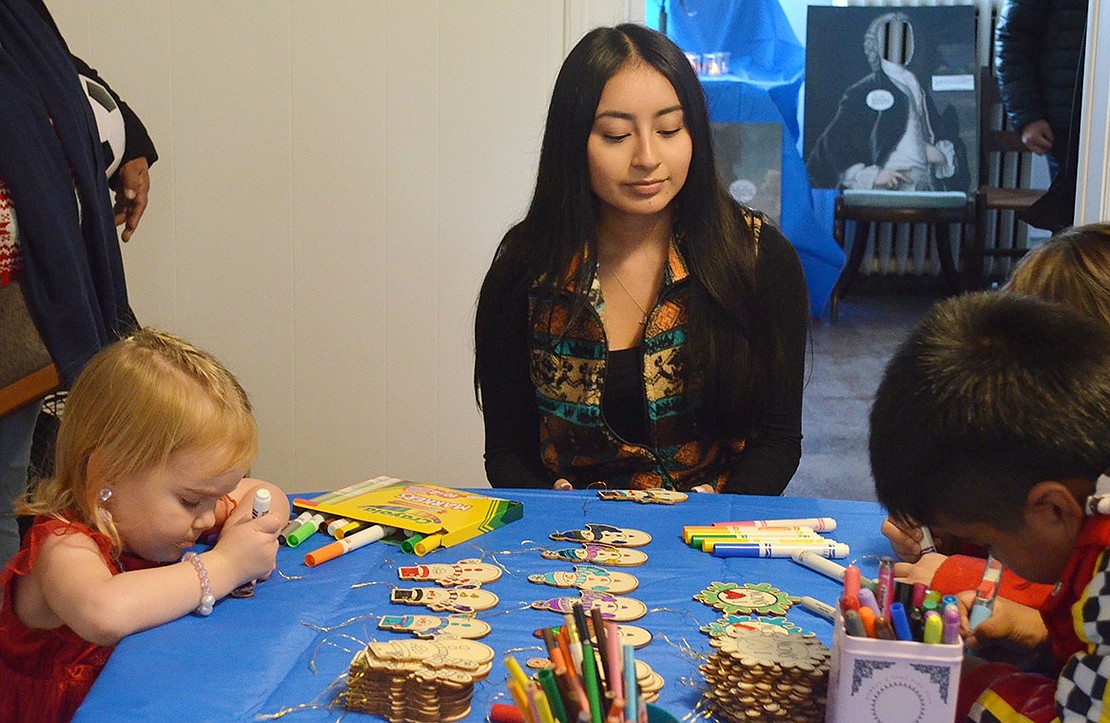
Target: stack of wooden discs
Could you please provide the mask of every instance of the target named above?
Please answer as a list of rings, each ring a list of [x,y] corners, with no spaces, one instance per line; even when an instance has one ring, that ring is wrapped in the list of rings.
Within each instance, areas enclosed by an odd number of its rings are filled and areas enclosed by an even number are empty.
[[[474,641],[449,638],[438,638],[433,640],[420,640],[371,643],[357,654],[351,664],[347,691],[344,701],[346,709],[379,715],[394,723],[434,723],[460,720],[470,713],[474,682],[487,677],[495,651],[485,645]]]
[[[705,695],[715,714],[724,721],[786,721],[802,723],[824,719],[828,679],[829,650],[816,638],[730,628],[727,633],[711,640],[711,644],[718,649],[700,668],[708,685]]]

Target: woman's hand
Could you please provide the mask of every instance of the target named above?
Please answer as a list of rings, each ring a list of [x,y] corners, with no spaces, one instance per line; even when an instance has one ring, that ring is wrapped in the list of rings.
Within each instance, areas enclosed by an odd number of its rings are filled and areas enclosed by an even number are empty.
[[[716,489],[712,485],[706,484],[701,484],[691,488],[689,492],[708,494],[716,494]]]
[[[936,572],[948,556],[938,553],[928,553],[923,555],[915,562],[899,562],[894,565],[894,574],[896,578],[910,583],[920,582],[929,587]]]
[[[573,490],[574,488],[572,484],[567,479],[563,478],[559,478],[553,483],[552,488],[555,490]]]

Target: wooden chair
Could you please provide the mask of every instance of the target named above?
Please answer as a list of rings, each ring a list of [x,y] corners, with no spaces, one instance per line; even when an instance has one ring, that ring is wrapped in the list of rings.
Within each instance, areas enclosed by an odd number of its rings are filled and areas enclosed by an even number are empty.
[[[1045,189],[1032,189],[1022,186],[1028,178],[1032,155],[1022,142],[1020,132],[1008,128],[997,79],[989,67],[981,67],[979,81],[979,114],[980,122],[979,145],[979,187],[975,195],[975,219],[973,239],[964,252],[968,288],[981,288],[987,285],[990,275],[985,267],[987,258],[1006,258],[1015,260],[1025,254],[1027,229],[1015,213],[1027,209],[1045,193]]]
[[[845,267],[834,289],[830,303],[830,320],[835,323],[838,318],[839,302],[857,276],[865,254],[870,231],[874,227],[877,244],[880,224],[925,224],[930,232],[926,239],[935,242],[936,254],[948,286],[955,294],[963,288],[952,250],[950,227],[958,223],[965,238],[965,227],[975,221],[975,203],[963,192],[907,192],[874,190],[866,191],[844,190],[836,199],[834,215],[834,238],[843,248],[845,244],[845,225],[847,221],[855,221],[855,232],[851,251]]]

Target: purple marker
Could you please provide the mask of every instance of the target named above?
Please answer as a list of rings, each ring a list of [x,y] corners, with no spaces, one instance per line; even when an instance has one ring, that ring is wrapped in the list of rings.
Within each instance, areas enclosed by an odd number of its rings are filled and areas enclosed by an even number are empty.
[[[942,642],[945,644],[958,644],[961,642],[960,633],[960,617],[958,607],[954,605],[950,605],[945,608],[943,615],[943,627]]]
[[[868,607],[874,612],[876,617],[882,617],[880,609],[875,595],[869,588],[861,587],[861,588],[858,594],[859,605]]]

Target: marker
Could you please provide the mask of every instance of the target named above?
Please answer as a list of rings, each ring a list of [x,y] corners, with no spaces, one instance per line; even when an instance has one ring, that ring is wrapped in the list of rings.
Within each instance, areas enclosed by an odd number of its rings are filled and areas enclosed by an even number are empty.
[[[271,502],[271,494],[269,490],[264,488],[260,488],[255,491],[252,503],[252,519],[255,519],[269,512]],[[239,599],[253,597],[257,579],[253,579],[233,589],[228,595]]]
[[[858,601],[858,594],[860,590],[860,571],[858,567],[854,565],[849,565],[845,570],[843,578],[844,584],[843,593],[844,597]]]
[[[991,616],[993,609],[993,605],[998,593],[1002,571],[1002,565],[988,553],[985,569],[977,591],[976,600],[969,613],[969,627],[972,631],[985,620]]]
[[[901,641],[912,641],[913,637],[904,606],[901,602],[896,602],[891,604],[890,615],[890,619],[896,638]]]
[[[340,518],[335,518],[328,522],[325,531],[327,535],[337,539],[336,531],[341,527],[346,525],[351,521],[345,518],[339,517]]]
[[[304,561],[307,566],[313,567],[379,540],[395,531],[393,527],[386,527],[379,525],[374,525],[342,539],[339,539],[305,555]]]
[[[793,545],[801,547],[815,546],[819,547],[836,542],[817,535],[807,536],[762,537],[737,535],[733,536],[706,536],[698,534],[692,538],[691,546],[700,549],[704,552],[713,552],[717,544],[753,544],[772,543],[778,545]]]
[[[942,642],[946,644],[958,644],[961,642],[960,633],[960,619],[958,607],[947,607],[942,617],[943,621],[943,625]]]
[[[844,581],[846,567],[809,551],[803,551],[790,555],[792,560],[817,572],[838,581]],[[871,586],[872,581],[861,576],[860,581],[861,585]]]
[[[292,520],[288,522],[286,526],[282,528],[278,535],[278,540],[280,545],[287,545],[287,536],[306,522],[314,514],[310,511],[305,511]]]
[[[859,618],[864,626],[867,637],[872,638],[876,638],[876,632],[875,627],[876,617],[874,611],[869,607],[865,606],[861,606],[858,611]]]
[[[809,527],[818,532],[835,531],[837,524],[835,519],[830,517],[818,517],[813,518],[773,519],[721,522],[711,523],[715,526],[739,526],[762,527],[791,526],[802,526]]]
[[[414,552],[415,546],[424,539],[424,534],[414,532],[410,535],[402,542],[401,546],[402,552],[410,553]]]
[[[886,556],[882,556],[879,562],[879,573],[875,593],[875,597],[881,612],[881,617],[889,618],[889,614],[890,606],[893,601],[894,587],[893,558]]]
[[[921,534],[920,547],[920,554],[922,555],[932,553],[936,553],[937,549],[933,538],[931,532],[927,526],[922,525],[918,528]]]
[[[844,619],[845,629],[848,635],[855,637],[868,637],[866,629],[858,612],[854,610],[850,610],[844,614]]]
[[[261,488],[255,491],[252,506],[252,519],[257,518],[264,514],[268,513],[271,505],[271,492],[265,488]]]
[[[413,551],[417,556],[422,556],[437,549],[443,545],[444,534],[433,534],[424,537],[413,546]]]
[[[941,616],[934,610],[926,613],[924,625],[923,642],[930,644],[938,644],[942,642],[943,636],[943,622]]]
[[[892,626],[888,618],[882,617],[876,617],[875,626],[876,637],[883,640],[895,640],[897,639]]]
[[[815,614],[831,621],[835,619],[835,608],[810,596],[800,596],[799,603],[802,607]]]
[[[290,547],[295,547],[302,543],[307,538],[316,533],[319,527],[324,521],[324,517],[319,514],[312,514],[307,521],[286,536],[286,544]]]
[[[366,523],[357,521],[350,521],[346,524],[338,527],[333,535],[337,539],[342,539],[366,527]]]
[[[818,556],[834,558],[843,558],[848,556],[850,550],[846,543],[827,542],[810,544],[765,542],[761,543],[719,543],[714,546],[712,554],[716,557],[774,558],[791,557],[798,552],[808,552]]]
[[[868,588],[861,588],[858,594],[860,609],[867,607],[873,612],[876,617],[881,616],[881,609],[879,606],[874,593]]]

